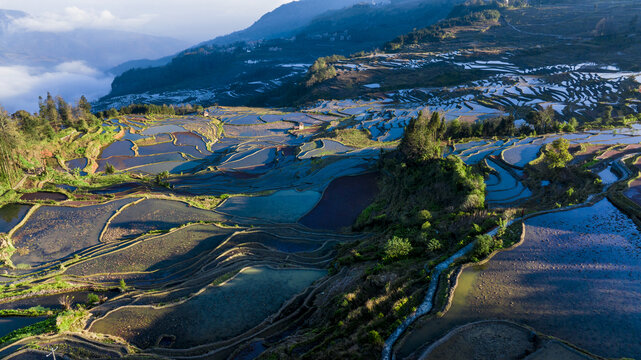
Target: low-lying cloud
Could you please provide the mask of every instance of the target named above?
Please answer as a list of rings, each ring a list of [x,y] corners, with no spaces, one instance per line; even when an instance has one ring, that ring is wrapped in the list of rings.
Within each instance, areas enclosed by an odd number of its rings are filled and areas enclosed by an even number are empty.
[[[52,69],[47,69],[24,66],[0,66],[0,105],[11,113],[22,109],[34,113],[38,108],[38,96],[46,96],[48,91],[54,96],[59,95],[71,102],[76,102],[83,94],[91,101],[107,94],[110,90],[110,84],[114,78],[88,66],[84,62],[78,61],[62,63]]]
[[[149,22],[154,16],[147,14],[132,18],[121,18],[117,17],[111,12],[107,10],[98,11],[90,10],[86,10],[73,6],[64,9],[62,13],[47,12],[36,16],[30,16],[14,19],[11,24],[10,29],[12,31],[64,32],[82,28],[91,29],[111,29],[128,30],[137,28]]]

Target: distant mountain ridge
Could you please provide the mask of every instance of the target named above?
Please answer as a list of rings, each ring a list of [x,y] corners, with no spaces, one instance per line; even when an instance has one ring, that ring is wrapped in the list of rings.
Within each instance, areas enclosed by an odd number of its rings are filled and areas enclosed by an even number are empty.
[[[360,3],[381,3],[390,1],[360,0],[326,0],[322,1],[314,0],[299,0],[282,5],[274,10],[264,15],[248,28],[201,43],[197,46],[210,45],[225,45],[241,41],[249,41],[264,40],[288,37],[295,35],[296,31],[310,23],[315,17],[331,10],[335,10],[351,6]]]

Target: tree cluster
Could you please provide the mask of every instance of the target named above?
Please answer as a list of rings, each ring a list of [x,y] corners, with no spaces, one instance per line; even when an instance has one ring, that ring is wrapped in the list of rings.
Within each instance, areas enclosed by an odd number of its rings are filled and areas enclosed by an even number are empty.
[[[118,109],[112,108],[108,110],[96,113],[99,118],[114,118],[123,115],[185,115],[202,112],[205,109],[199,105],[194,106],[190,104],[178,105],[171,105],[139,104],[131,104]]]
[[[39,98],[39,112],[32,114],[22,109],[11,115],[0,108],[0,183],[12,184],[21,173],[20,168],[20,150],[25,148],[29,143],[53,139],[58,131],[69,128],[73,128],[81,132],[86,132],[91,128],[99,125],[100,121],[91,113],[91,105],[83,95],[75,106],[69,105],[60,95],[54,98],[51,94],[47,94],[46,98]]]
[[[452,17],[438,22],[438,23],[422,29],[415,30],[407,34],[398,37],[385,45],[385,50],[396,50],[407,44],[416,44],[441,41],[452,36],[450,31],[453,27],[460,26],[467,26],[484,23],[493,23],[499,20],[501,13],[497,10],[489,9],[474,12],[458,17]]]
[[[433,159],[440,158],[442,153],[440,141],[444,136],[447,130],[447,126],[445,120],[441,118],[439,113],[435,112],[430,115],[427,111],[421,111],[418,117],[412,119],[406,129],[405,135],[398,147],[407,160],[414,162],[419,162]]]
[[[308,72],[308,77],[305,83],[308,88],[316,84],[327,80],[333,78],[337,76],[337,72],[335,67],[331,64],[345,58],[337,55],[331,56],[318,58],[310,68]]]

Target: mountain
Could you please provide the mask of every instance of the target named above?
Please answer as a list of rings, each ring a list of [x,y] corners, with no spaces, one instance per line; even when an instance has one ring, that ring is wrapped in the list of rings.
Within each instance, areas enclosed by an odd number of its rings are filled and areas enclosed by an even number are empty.
[[[111,68],[107,72],[115,76],[120,75],[125,72],[132,69],[141,69],[153,67],[158,67],[163,66],[167,64],[172,60],[175,54],[152,60],[148,59],[139,59],[127,61]]]
[[[369,51],[381,47],[388,41],[415,28],[425,27],[445,17],[460,0],[396,0],[380,3],[360,3],[347,7],[326,11],[312,18],[303,26],[292,30],[293,25],[285,25],[281,33],[282,37],[257,41],[228,43],[231,38],[219,38],[184,51],[164,66],[129,70],[114,79],[111,93],[97,104],[102,107],[123,105],[133,101],[158,101],[170,103],[177,102],[200,101],[204,95],[208,102],[215,101],[226,104],[243,105],[275,88],[300,81],[308,68],[317,58],[334,54],[347,55],[361,51]],[[270,24],[280,23],[287,24],[294,11],[290,7],[291,11],[277,10],[265,16],[245,32],[240,32],[243,36],[257,32],[262,27],[269,36],[277,36]],[[137,96],[141,94],[160,94],[172,92],[170,97],[151,96],[147,98]],[[322,0],[307,0],[299,2],[318,5]],[[194,90],[200,93],[196,97]]]
[[[310,23],[316,17],[330,10],[340,9],[364,2],[363,0],[328,0],[324,1],[312,0],[301,0],[285,4],[270,12],[264,15],[252,25],[246,29],[239,31],[205,42],[199,45],[225,45],[237,42],[242,42],[289,37],[295,35],[296,31]],[[369,4],[378,2],[370,0]]]
[[[17,19],[30,16],[23,12],[7,10],[0,10],[0,65],[20,65],[44,67],[51,67],[64,62],[75,61],[85,61],[88,65],[102,70],[106,70],[132,59],[150,58],[154,59],[174,54],[188,46],[187,42],[171,38],[154,36],[123,31],[79,29],[65,32],[43,32],[16,30],[12,29],[12,22]]]

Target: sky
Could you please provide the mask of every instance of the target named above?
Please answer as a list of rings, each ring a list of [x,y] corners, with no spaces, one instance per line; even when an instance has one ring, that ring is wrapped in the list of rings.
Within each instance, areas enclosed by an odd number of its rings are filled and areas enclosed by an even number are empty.
[[[18,24],[26,30],[63,31],[79,28],[93,28],[125,30],[160,36],[167,36],[187,41],[195,44],[222,35],[245,28],[250,25],[262,15],[291,0],[107,0],[20,0],[0,0],[0,9],[19,10],[31,14],[33,18],[27,19]]]
[[[63,33],[67,31],[86,28],[97,29],[114,29],[175,38],[194,45],[234,31],[244,29],[260,18],[263,14],[293,0],[85,0],[0,0],[0,9],[19,10],[30,14],[30,17],[18,19],[11,23],[10,31],[38,31]],[[23,64],[0,66],[0,106],[11,112],[23,109],[33,112],[38,108],[37,96],[45,96],[47,92],[62,96],[70,102],[75,102],[82,94],[91,100],[96,100],[109,92],[113,76],[94,69],[80,61],[68,61],[49,68],[34,67]]]

